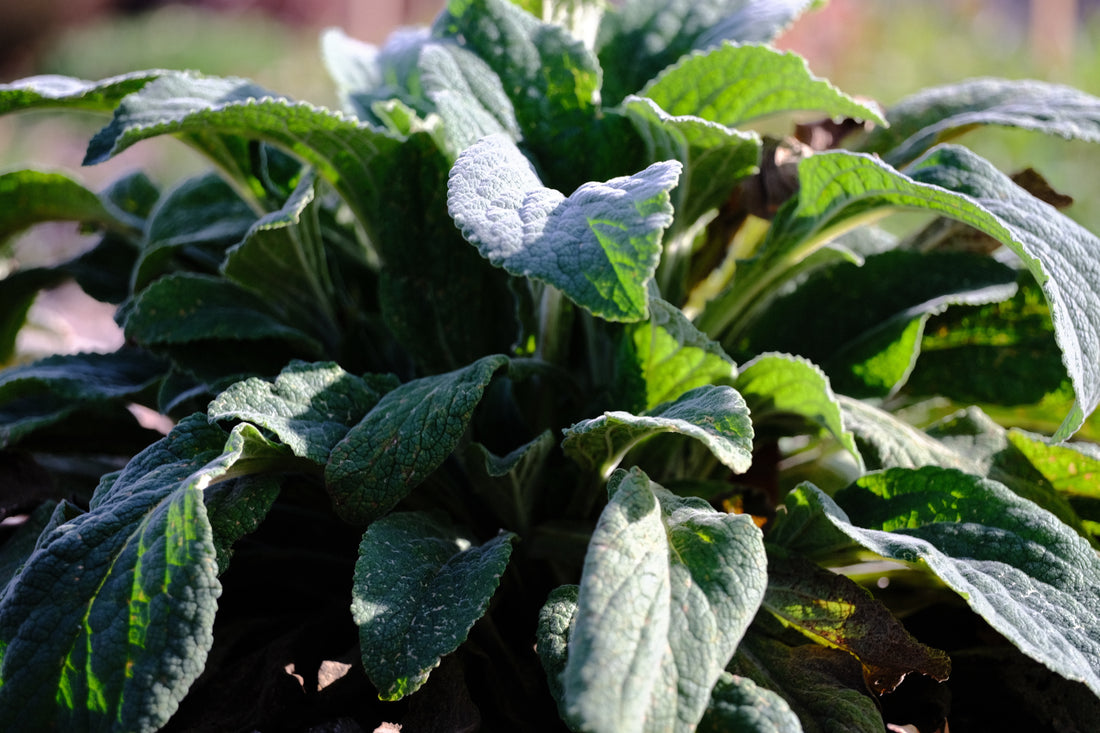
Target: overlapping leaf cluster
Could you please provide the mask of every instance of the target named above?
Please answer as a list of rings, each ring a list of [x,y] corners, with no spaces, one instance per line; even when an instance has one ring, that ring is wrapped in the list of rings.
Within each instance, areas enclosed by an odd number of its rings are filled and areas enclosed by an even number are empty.
[[[1037,196],[1036,176],[1013,179],[947,138],[982,125],[1012,126],[1094,141],[1100,137],[1100,98],[1042,83],[980,80],[919,94],[884,114],[810,74],[801,58],[766,45],[811,2],[629,0],[614,8],[589,0],[452,0],[433,25],[372,48],[330,30],[322,47],[346,108],[337,112],[273,94],[245,80],[155,70],[93,82],[40,76],[0,87],[0,112],[79,108],[113,115],[90,142],[85,163],[102,162],[144,139],[172,134],[209,157],[217,169],[162,190],[137,173],[96,194],[66,175],[27,170],[0,175],[0,236],[7,239],[42,221],[69,220],[99,234],[98,245],[70,262],[12,270],[0,283],[0,451],[4,516],[30,516],[0,547],[0,728],[153,731],[171,723],[220,643],[213,631],[235,547],[265,555],[250,539],[280,509],[358,529],[350,608],[358,657],[385,717],[402,698],[432,695],[431,676],[444,658],[504,691],[472,694],[485,724],[531,731],[883,730],[879,700],[912,674],[947,680],[950,657],[909,634],[890,602],[835,568],[874,557],[897,577],[935,579],[927,604],[951,591],[1024,654],[1100,696],[1099,452],[1069,438],[1098,436],[1089,417],[1100,401],[1100,241]],[[17,337],[36,294],[69,279],[116,309],[128,345],[113,354],[62,355],[19,364]],[[764,137],[754,123],[808,112],[871,130],[817,147]],[[924,212],[928,225],[900,238],[874,223],[897,210]],[[175,420],[166,437],[138,425],[135,405]]]

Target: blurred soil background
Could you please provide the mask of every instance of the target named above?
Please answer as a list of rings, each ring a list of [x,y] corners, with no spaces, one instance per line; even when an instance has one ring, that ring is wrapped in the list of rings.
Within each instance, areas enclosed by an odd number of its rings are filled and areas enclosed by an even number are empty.
[[[431,22],[443,0],[193,0],[187,3],[140,0],[0,0],[0,84],[34,74],[59,74],[94,79],[150,68],[194,69],[208,74],[247,77],[278,93],[320,105],[335,106],[337,102],[320,57],[318,39],[323,28],[337,25],[354,37],[378,45],[398,26]],[[869,97],[887,106],[922,88],[979,76],[1038,79],[1071,85],[1100,97],[1100,0],[834,0],[803,17],[778,43],[807,57],[811,70],[851,94]],[[143,170],[164,189],[208,165],[180,143],[164,140],[146,142],[99,166],[79,168],[87,141],[106,121],[102,116],[66,112],[0,116],[0,172],[29,167],[65,171],[96,191],[134,168]],[[1096,233],[1100,228],[1100,146],[1011,130],[985,130],[962,141],[1009,173],[1033,165],[1056,188],[1080,201],[1066,212]],[[31,311],[29,325],[21,335],[17,359],[24,362],[54,352],[112,351],[122,342],[109,306],[93,301],[72,285],[42,295]],[[14,268],[60,261],[95,243],[65,224],[34,229],[14,242],[0,243],[0,278]]]

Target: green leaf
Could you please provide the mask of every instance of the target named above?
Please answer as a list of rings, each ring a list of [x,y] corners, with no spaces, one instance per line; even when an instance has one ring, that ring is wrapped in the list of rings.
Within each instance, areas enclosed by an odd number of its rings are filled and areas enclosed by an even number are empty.
[[[330,275],[316,204],[312,177],[307,175],[283,208],[256,221],[240,243],[230,249],[220,269],[227,278],[262,298],[285,315],[285,320],[308,332],[312,332],[333,351],[338,337],[334,304],[335,291]]]
[[[83,408],[128,401],[154,386],[165,375],[166,363],[140,349],[125,347],[111,354],[84,354],[51,356],[33,363],[0,371],[0,447],[10,447],[33,433],[63,421]]]
[[[783,622],[818,643],[848,652],[860,661],[869,687],[877,694],[892,692],[909,673],[918,672],[944,682],[951,672],[950,660],[944,652],[925,646],[912,637],[899,620],[868,591],[848,578],[825,569],[810,561],[772,550],[769,554],[768,585],[762,606]]]
[[[159,277],[181,270],[215,274],[223,260],[227,249],[239,242],[256,222],[256,214],[221,176],[214,173],[206,173],[184,181],[160,200],[150,216],[141,254],[133,276],[133,291],[138,293]]]
[[[938,143],[951,139],[977,127],[992,125],[1033,130],[1066,138],[1100,142],[1100,99],[1071,87],[1032,80],[1014,80],[991,78],[978,78],[950,85],[925,89],[903,100],[888,110],[886,116],[891,126],[874,130],[859,146],[864,150],[881,154],[888,162],[898,165],[911,161]]]
[[[966,457],[884,410],[864,402],[843,396],[838,396],[846,427],[855,435],[857,444],[868,469],[891,468],[917,468],[921,466],[932,465],[962,470],[971,473],[981,473],[980,465],[973,459]]]
[[[650,316],[648,320],[628,325],[624,328],[615,377],[616,387],[630,411],[651,410],[661,403],[674,401],[693,388],[709,385],[731,385],[737,374],[737,367],[720,346],[698,331],[679,309],[663,300],[655,298],[650,300]]]
[[[21,170],[0,175],[0,244],[13,235],[37,223],[53,221],[73,221],[88,225],[96,225],[126,232],[130,229],[107,208],[97,195],[66,175],[29,170]]]
[[[153,80],[167,72],[157,71],[139,71],[92,82],[59,75],[43,75],[26,78],[7,84],[0,85],[0,114],[38,109],[65,108],[104,112],[109,112],[127,95],[140,89]]]
[[[1028,460],[1028,461],[1055,490],[1067,497],[1100,498],[1100,487],[1097,483],[1097,479],[1100,475],[1100,460],[1071,444],[1053,445],[1015,429],[1007,432],[1007,441]]]
[[[280,484],[276,477],[265,475],[255,476],[245,476],[215,484],[204,491],[204,499],[211,528],[219,577],[228,569],[233,552],[233,545],[240,539],[255,531],[267,515],[280,493]],[[248,438],[261,445],[265,445],[257,432]],[[273,447],[268,446],[271,451],[276,452]]]
[[[784,354],[763,354],[743,365],[734,386],[744,398],[752,416],[755,433],[761,433],[761,427],[772,421],[793,417],[832,435],[853,457],[862,471],[862,456],[857,448],[853,434],[847,430],[840,404],[825,374],[815,365],[803,358]]]
[[[964,404],[1003,405],[1007,406],[1034,405],[1048,395],[1062,391],[1068,382],[1060,351],[1056,342],[1047,304],[1041,289],[1029,274],[1023,273],[1017,294],[1002,302],[980,306],[965,306],[954,308],[930,320],[920,343],[921,356],[906,384],[906,392],[918,395],[941,395]],[[1052,432],[1064,417],[1063,413],[1056,416]]]
[[[271,432],[296,455],[322,465],[327,464],[331,450],[378,402],[382,395],[398,386],[396,378],[389,376],[354,377],[333,362],[309,363],[296,361],[288,365],[273,382],[254,377],[236,383],[217,396],[209,405],[208,416],[212,421],[237,420],[253,423]]]
[[[1100,362],[1090,356],[1100,352],[1100,264],[1094,255],[1100,245],[1097,237],[1018,186],[989,163],[966,149],[954,146],[941,146],[912,165],[911,174],[917,182],[939,185],[970,197],[986,214],[980,224],[971,224],[1004,244],[1017,254],[1042,288],[1048,302],[1056,336],[1076,397],[1076,403],[1054,436],[1055,440],[1064,440],[1074,433],[1100,402]]]
[[[753,324],[737,347],[738,353],[782,352],[797,353],[822,367],[837,390],[853,397],[885,396],[899,388],[914,367],[926,319],[951,305],[988,303],[1006,299],[1016,291],[1016,270],[987,257],[963,252],[918,252],[895,250],[867,257],[860,266],[846,261],[816,271],[792,293],[776,299]],[[797,330],[788,326],[793,322],[801,324]]]
[[[565,706],[564,690],[562,677],[568,661],[568,646],[576,615],[579,592],[579,585],[563,585],[553,590],[540,610],[539,615],[536,640],[536,649],[543,667],[551,693],[558,705],[559,713],[564,720],[567,714]]]
[[[568,197],[555,190],[543,187],[531,164],[512,142],[500,136],[489,136],[462,153],[452,170],[448,188],[448,209],[463,234],[489,261],[514,275],[542,281],[562,290],[571,300],[606,320],[637,321],[648,316],[647,288],[659,260],[661,234],[673,221],[668,192],[675,186],[681,167],[676,161],[656,163],[633,176],[585,184]]]
[[[398,700],[420,689],[440,660],[464,642],[475,622],[484,615],[510,558],[515,535],[506,532],[478,547],[429,515],[413,512],[395,513],[373,522],[363,536],[355,569],[351,608],[354,621],[358,625],[363,665],[383,700]]]
[[[61,284],[65,278],[65,274],[56,268],[26,268],[13,272],[0,280],[0,364],[8,364],[15,355],[17,335],[26,322],[27,313],[41,290]]]
[[[781,52],[767,46],[724,43],[718,47],[688,55],[664,70],[639,92],[639,96],[649,98],[669,114],[675,116],[690,115],[733,128],[761,118],[788,112],[813,111],[834,118],[849,117],[884,124],[876,110],[847,96],[828,82],[812,75],[804,59],[793,52]]]
[[[684,165],[680,181],[672,195],[676,216],[671,228],[673,232],[688,229],[710,210],[717,208],[726,201],[739,181],[757,172],[762,142],[756,133],[733,130],[723,125],[690,115],[671,115],[648,98],[631,96],[623,102],[623,107],[644,140],[648,161],[678,160]]]
[[[278,340],[292,346],[303,356],[314,356],[322,353],[322,346],[314,337],[283,322],[265,300],[235,284],[219,278],[197,274],[178,273],[164,277],[151,284],[135,299],[125,321],[124,329],[128,338],[145,345],[186,344],[212,340],[239,342],[266,339]]]
[[[674,401],[661,404],[641,415],[619,411],[607,412],[600,417],[581,421],[564,430],[563,448],[567,454],[586,468],[599,470],[604,475],[610,474],[630,449],[646,438],[665,432],[682,434],[700,441],[725,465],[736,473],[744,473],[751,464],[753,431],[748,409],[743,398],[731,387],[707,385],[690,390]]]
[[[562,678],[567,719],[579,729],[594,731],[691,731],[704,715],[711,693],[756,611],[764,591],[766,563],[758,530],[747,516],[718,513],[702,500],[679,498],[653,484],[637,469],[616,474],[608,484],[609,500],[594,531],[581,580],[574,625],[568,641],[568,659]]]
[[[440,465],[457,446],[486,388],[495,375],[509,363],[507,356],[487,356],[460,370],[408,382],[387,393],[332,449],[325,471],[326,486],[338,514],[348,522],[365,524],[385,514]]]
[[[435,21],[432,35],[456,40],[484,60],[499,78],[503,89],[511,98],[521,134],[535,141],[545,140],[559,132],[574,112],[591,110],[595,107],[600,83],[600,70],[595,58],[582,43],[558,26],[542,22],[507,0],[450,0],[445,10]]]
[[[708,49],[726,40],[753,43],[768,43],[785,27],[812,4],[812,0],[633,0],[605,14],[599,31],[598,42],[599,62],[604,71],[603,98],[605,103],[612,104],[637,91],[660,71],[692,51]]]
[[[742,677],[723,672],[714,688],[706,714],[696,730],[700,733],[727,733],[731,731],[751,731],[755,733],[803,733],[797,716],[781,696],[757,684],[747,677]]]
[[[467,449],[466,468],[473,492],[484,499],[495,510],[503,526],[514,529],[525,535],[530,527],[532,513],[537,501],[540,488],[544,482],[548,459],[558,444],[553,433],[547,430],[531,441],[519,447],[502,457],[491,453],[482,444],[474,443]]]
[[[1020,498],[999,483],[947,469],[928,467],[916,470],[896,469],[866,476],[838,494],[836,503],[824,495],[819,497],[826,518],[839,530],[871,551],[887,558],[923,565],[963,597],[971,608],[1027,655],[1068,679],[1084,682],[1096,694],[1100,694],[1100,644],[1092,632],[1100,622],[1100,559],[1085,540],[1037,505]],[[817,492],[813,487],[805,486],[798,491]]]
[[[828,733],[841,730],[852,733],[881,733],[885,727],[876,702],[865,690],[859,662],[849,654],[814,644],[792,646],[758,632],[755,625],[747,634],[729,668],[732,673],[753,680],[757,685],[777,693],[797,715],[804,733]]]
[[[98,490],[89,511],[48,531],[0,603],[0,647],[3,657],[0,669],[0,726],[11,729],[112,730],[155,731],[165,724],[203,668],[211,643],[216,600],[220,593],[212,534],[201,490],[225,472],[232,458],[223,454],[226,434],[197,416],[178,425],[170,435],[140,454],[120,473],[107,477]]]

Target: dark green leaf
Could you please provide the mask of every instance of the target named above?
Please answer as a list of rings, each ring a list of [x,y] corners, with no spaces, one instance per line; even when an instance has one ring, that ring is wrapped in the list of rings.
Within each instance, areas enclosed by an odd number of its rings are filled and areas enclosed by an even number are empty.
[[[484,499],[495,510],[504,526],[525,534],[530,527],[531,516],[544,478],[547,461],[557,444],[553,433],[547,430],[531,441],[517,448],[503,457],[491,454],[482,444],[472,443],[467,452],[466,468],[473,491]]]
[[[322,346],[315,338],[283,322],[265,300],[234,284],[219,278],[196,274],[179,273],[161,278],[149,286],[136,298],[124,324],[127,337],[143,345],[186,344],[209,340],[235,342],[269,339],[284,342],[298,351],[301,356],[316,356],[322,352]]]
[[[58,355],[0,372],[0,446],[6,447],[15,444],[31,433],[58,423],[83,408],[128,400],[150,388],[164,376],[167,367],[163,361],[139,349],[124,348],[110,354]]]
[[[358,625],[363,665],[383,700],[398,700],[420,689],[443,656],[452,652],[464,641],[473,625],[486,611],[510,557],[515,535],[506,532],[478,547],[426,514],[408,512],[391,514],[372,523],[363,536],[356,565],[351,608],[354,621]]]
[[[609,501],[594,531],[581,580],[574,623],[568,642],[568,659],[562,678],[567,720],[579,729],[590,731],[693,731],[706,711],[710,694],[756,611],[764,591],[766,562],[758,530],[748,516],[718,513],[702,500],[679,498],[651,483],[638,469],[617,473],[608,484]]]
[[[686,435],[702,442],[720,461],[734,472],[744,473],[751,465],[753,430],[745,400],[731,387],[707,385],[688,391],[674,401],[661,404],[641,415],[618,411],[605,413],[600,417],[582,421],[565,430],[563,448],[567,454],[586,468],[599,470],[603,475],[609,475],[630,449],[643,440],[657,434],[668,432]]]
[[[127,232],[128,227],[107,208],[97,195],[66,175],[29,170],[21,170],[0,175],[0,244],[13,235],[37,223],[52,221],[72,221],[87,225],[95,225]]]
[[[461,370],[415,380],[390,391],[332,449],[325,471],[326,485],[337,513],[348,522],[367,523],[386,513],[442,463],[457,446],[471,419],[473,413],[494,375],[508,364],[508,359],[500,355],[485,357]]]
[[[89,511],[48,531],[0,603],[0,678],[0,725],[7,729],[116,730],[155,731],[165,724],[204,665],[212,640],[212,626],[220,587],[212,535],[201,490],[228,468],[222,453],[226,433],[198,418],[181,423],[172,434],[137,456],[125,470],[104,480]]]
[[[448,209],[463,234],[489,261],[516,276],[533,278],[559,288],[576,303],[607,320],[636,321],[648,316],[648,284],[652,279],[659,259],[661,235],[673,219],[668,193],[676,184],[681,167],[677,161],[657,163],[631,177],[584,185],[568,197],[543,185],[531,165],[514,143],[501,136],[490,136],[463,152],[452,170],[448,188]]]
[[[926,317],[955,304],[982,304],[1006,299],[1015,292],[1016,271],[985,256],[954,252],[920,253],[896,250],[868,257],[861,265],[844,262],[816,271],[791,294],[775,300],[749,330],[737,351],[744,353],[774,351],[798,354],[823,367],[837,391],[856,397],[883,396],[895,390],[908,377],[916,357]],[[797,322],[797,330],[788,325]]]
[[[256,214],[220,175],[208,173],[184,181],[160,200],[150,216],[141,255],[133,276],[133,290],[138,293],[160,276],[180,270],[216,273],[229,247],[241,241],[257,219]]]
[[[732,673],[753,680],[757,685],[777,693],[797,715],[804,733],[831,733],[836,730],[851,733],[881,733],[885,727],[876,703],[866,691],[858,661],[847,653],[811,644],[792,646],[757,632],[754,627],[747,634],[729,668]]]
[[[25,324],[27,313],[41,290],[61,284],[65,278],[64,273],[54,268],[28,268],[13,272],[0,280],[0,364],[8,364],[15,354],[17,335]]]
[[[547,678],[551,693],[558,704],[560,715],[565,719],[566,713],[563,682],[562,678],[568,659],[568,646],[576,615],[579,585],[564,585],[553,590],[540,610],[537,630],[536,649]]]

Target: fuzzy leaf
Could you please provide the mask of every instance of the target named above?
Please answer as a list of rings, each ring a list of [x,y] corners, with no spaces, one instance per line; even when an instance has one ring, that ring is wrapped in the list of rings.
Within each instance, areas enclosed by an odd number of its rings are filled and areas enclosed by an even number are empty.
[[[758,431],[769,420],[794,416],[831,434],[856,460],[862,467],[862,458],[856,446],[854,436],[846,428],[841,407],[826,375],[816,366],[804,358],[783,354],[763,354],[744,364],[734,386],[744,398],[753,417],[754,429]]]
[[[637,91],[660,71],[693,50],[705,50],[724,42],[767,43],[812,4],[812,0],[633,0],[604,15],[598,37],[599,62],[604,72],[603,96],[605,103],[612,104]]]
[[[483,59],[499,78],[503,89],[512,99],[521,134],[534,140],[543,140],[557,133],[574,112],[591,110],[595,107],[600,81],[600,71],[597,61],[581,42],[556,25],[544,23],[507,0],[451,0],[433,25],[433,34],[440,38],[456,39]]]
[[[270,431],[297,455],[321,465],[325,464],[333,447],[375,406],[382,395],[397,386],[396,378],[388,376],[369,376],[361,378],[349,374],[333,362],[317,363],[291,362],[273,382],[257,378],[250,378],[232,385],[210,403],[208,413],[210,420],[240,420],[250,422]]]
[[[558,704],[559,713],[565,720],[566,714],[564,692],[562,676],[568,661],[568,646],[576,615],[579,585],[564,585],[553,590],[540,610],[536,640],[536,648],[552,695]]]
[[[876,110],[845,95],[830,83],[811,74],[804,59],[793,52],[781,52],[767,46],[727,44],[689,55],[663,71],[639,92],[639,96],[649,98],[669,114],[675,116],[691,115],[732,128],[767,116],[796,111],[815,111],[830,117],[847,117],[884,123]]]
[[[1000,483],[946,469],[928,467],[916,470],[896,469],[866,476],[838,494],[835,502],[808,485],[797,491],[815,493],[826,519],[845,535],[883,557],[923,565],[964,598],[971,608],[1027,655],[1068,679],[1084,682],[1095,694],[1100,694],[1100,642],[1094,632],[1100,625],[1100,558],[1084,539],[1037,505],[1018,497]]]
[[[464,152],[453,167],[448,188],[448,209],[464,236],[491,262],[516,276],[533,278],[559,288],[575,302],[604,319],[619,321],[642,321],[648,313],[647,288],[657,267],[662,233],[673,220],[668,193],[676,184],[681,167],[676,161],[656,163],[634,176],[583,185],[569,197],[543,186],[531,165],[511,140],[491,135]]]
[[[778,694],[758,685],[749,678],[733,675],[724,671],[715,687],[706,714],[696,730],[700,733],[727,733],[731,731],[750,731],[754,733],[802,733],[802,728],[797,717],[785,700]]]
[[[624,328],[615,381],[618,389],[633,411],[651,410],[661,403],[674,401],[692,389],[707,385],[731,385],[737,374],[737,367],[721,348],[694,327],[678,308],[660,299],[651,299],[650,304],[650,318],[646,321],[630,324]]]
[[[326,486],[338,514],[348,522],[364,524],[386,513],[442,463],[457,446],[486,388],[496,374],[508,364],[507,356],[487,356],[465,368],[448,373],[414,380],[389,391],[332,449],[325,471]]]
[[[363,536],[355,569],[351,608],[354,621],[358,625],[363,665],[383,700],[398,700],[416,691],[426,682],[432,669],[439,665],[441,657],[454,651],[466,638],[474,623],[484,614],[509,560],[515,535],[505,533],[477,547],[427,515],[409,512],[391,514],[372,523]]]
[[[747,516],[718,513],[701,500],[679,498],[656,486],[638,470],[617,473],[608,484],[609,500],[593,534],[582,575],[574,625],[568,641],[568,658],[562,679],[567,719],[579,729],[590,731],[692,731],[704,715],[711,693],[758,607],[765,587],[765,560],[758,530]]]
[[[925,89],[903,100],[888,110],[886,117],[891,126],[874,130],[860,146],[864,150],[881,154],[888,162],[897,165],[911,161],[938,143],[951,139],[977,127],[991,125],[1027,129],[1072,139],[1100,142],[1100,98],[1070,87],[1033,80],[1014,80],[991,78],[978,78],[950,85]]]
[[[966,149],[954,146],[941,146],[913,164],[910,173],[917,182],[939,185],[967,196],[986,212],[985,221],[972,225],[997,239],[1017,254],[1042,288],[1048,302],[1056,336],[1076,397],[1076,403],[1054,436],[1055,440],[1064,440],[1073,434],[1100,402],[1100,363],[1092,356],[1100,352],[1100,263],[1094,255],[1100,248],[1100,238],[1018,186],[988,162]]]
[[[536,505],[539,490],[545,478],[547,461],[556,448],[557,442],[553,433],[548,429],[531,441],[519,447],[502,457],[492,454],[482,444],[472,443],[466,452],[466,468],[473,492],[483,498],[495,512],[504,526],[525,534],[531,524],[532,511]]]
[[[855,437],[868,469],[891,468],[917,468],[921,466],[932,465],[957,469],[971,473],[981,473],[977,460],[964,456],[923,432],[882,409],[861,401],[843,396],[839,396],[845,424]]]
[[[227,472],[239,450],[226,448],[226,434],[197,416],[178,425],[170,435],[136,456],[124,471],[107,477],[97,491],[89,511],[48,531],[0,603],[0,647],[3,657],[0,669],[0,725],[7,729],[117,730],[154,731],[164,725],[202,669],[210,646],[216,601],[220,593],[212,533],[201,490]]]
[[[228,281],[203,275],[177,274],[158,279],[136,298],[124,324],[127,337],[143,345],[169,345],[194,344],[208,341],[273,340],[284,343],[301,356],[315,356],[322,352],[322,346],[311,336],[282,322],[265,301]]]
[[[572,458],[587,467],[610,473],[633,446],[648,437],[667,432],[682,434],[700,440],[725,465],[737,473],[744,473],[751,464],[753,430],[745,400],[731,387],[707,385],[690,390],[674,401],[661,404],[641,415],[618,411],[604,413],[601,417],[582,421],[565,430],[564,451]]]
[[[0,114],[38,109],[65,108],[104,112],[111,112],[123,97],[142,88],[148,83],[167,72],[155,71],[138,71],[93,82],[60,75],[45,75],[29,77],[7,84],[0,85]]]
[[[897,618],[865,589],[846,577],[827,570],[809,561],[774,551],[769,553],[768,587],[762,605],[785,624],[796,629],[816,642],[851,653],[863,666],[865,679],[872,690],[879,694],[893,691],[908,673],[918,672],[944,682],[950,674],[950,660],[944,652],[927,647],[913,638]]]
[[[1096,482],[1100,474],[1100,459],[1087,453],[1071,444],[1059,445],[1052,445],[1018,430],[1011,430],[1007,432],[1007,441],[1028,460],[1028,461],[1054,489],[1066,496],[1096,499],[1100,497],[1100,485]]]

